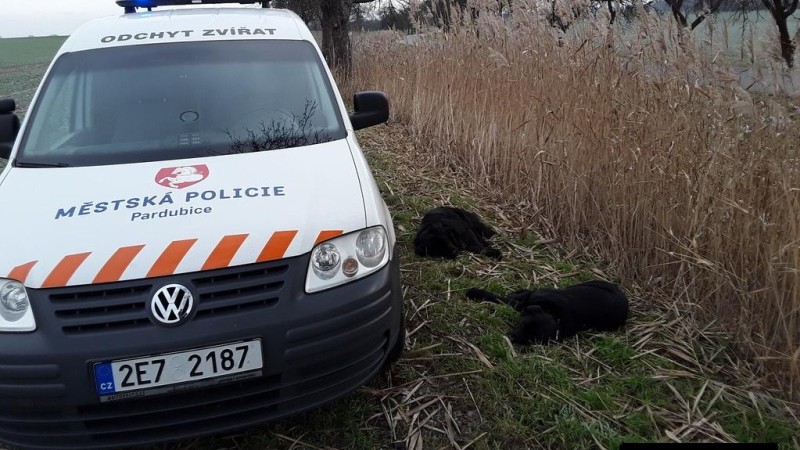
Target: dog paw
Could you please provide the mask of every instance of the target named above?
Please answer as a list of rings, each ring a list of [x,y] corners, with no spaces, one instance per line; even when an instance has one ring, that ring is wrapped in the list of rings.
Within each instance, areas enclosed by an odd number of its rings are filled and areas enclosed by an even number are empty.
[[[491,247],[487,247],[483,252],[486,256],[497,259],[502,259],[502,253],[497,249]]]
[[[482,301],[491,300],[494,296],[488,292],[484,290],[477,288],[470,288],[465,294],[468,299]]]

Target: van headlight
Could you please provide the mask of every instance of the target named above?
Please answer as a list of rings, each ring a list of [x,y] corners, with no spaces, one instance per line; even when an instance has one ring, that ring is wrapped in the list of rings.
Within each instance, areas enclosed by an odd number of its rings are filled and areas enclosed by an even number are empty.
[[[312,251],[307,276],[305,289],[307,293],[312,293],[335,287],[366,276],[377,271],[386,265],[389,259],[387,231],[381,226],[376,226],[335,238],[319,244]]]
[[[28,332],[36,330],[36,324],[27,293],[25,287],[20,283],[14,280],[0,279],[0,332]]]

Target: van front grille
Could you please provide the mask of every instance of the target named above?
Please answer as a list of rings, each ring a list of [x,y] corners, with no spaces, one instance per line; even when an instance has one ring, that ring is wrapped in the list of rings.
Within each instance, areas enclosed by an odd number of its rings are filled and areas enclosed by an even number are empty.
[[[288,264],[280,261],[232,268],[152,279],[31,291],[33,296],[45,296],[49,301],[48,305],[63,332],[72,335],[151,327],[156,325],[151,319],[150,302],[157,289],[168,284],[176,283],[188,286],[195,296],[196,319],[204,319],[223,315],[245,313],[274,306],[279,302],[289,268]]]

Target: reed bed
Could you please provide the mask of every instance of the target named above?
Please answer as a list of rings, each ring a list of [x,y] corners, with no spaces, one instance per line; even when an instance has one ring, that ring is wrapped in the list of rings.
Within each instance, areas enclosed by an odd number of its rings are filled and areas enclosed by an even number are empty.
[[[564,35],[548,26],[536,12],[515,11],[513,19],[504,21],[486,12],[474,24],[467,20],[447,33],[431,32],[409,38],[392,33],[363,35],[355,41],[354,86],[386,91],[392,102],[393,117],[411,129],[417,151],[433,155],[443,170],[456,165],[519,203],[529,221],[537,223],[543,237],[558,239],[567,249],[578,250],[605,263],[627,288],[643,293],[647,300],[672,302],[689,319],[730,331],[733,345],[749,360],[765,384],[785,389],[796,399],[800,385],[800,219],[799,127],[792,115],[791,99],[745,92],[734,73],[705,57],[696,44],[669,21],[642,17],[623,43],[617,28],[606,27],[601,19],[572,28]]]

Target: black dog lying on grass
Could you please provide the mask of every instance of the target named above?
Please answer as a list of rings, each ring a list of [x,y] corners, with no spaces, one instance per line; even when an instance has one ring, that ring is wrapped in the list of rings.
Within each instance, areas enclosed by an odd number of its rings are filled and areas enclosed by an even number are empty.
[[[469,299],[506,304],[523,314],[509,334],[511,341],[521,345],[558,341],[571,337],[584,330],[610,331],[618,329],[625,324],[629,311],[628,299],[618,286],[604,281],[591,281],[562,289],[546,289],[518,291],[505,298],[481,289],[472,288],[466,294]]]
[[[437,258],[455,259],[460,251],[464,250],[475,253],[482,254],[495,258],[500,258],[501,254],[499,250],[492,248],[487,240],[494,235],[495,231],[483,223],[476,214],[461,209],[449,207],[438,207],[425,214],[418,229],[414,243],[415,253],[420,256],[427,256]]]

